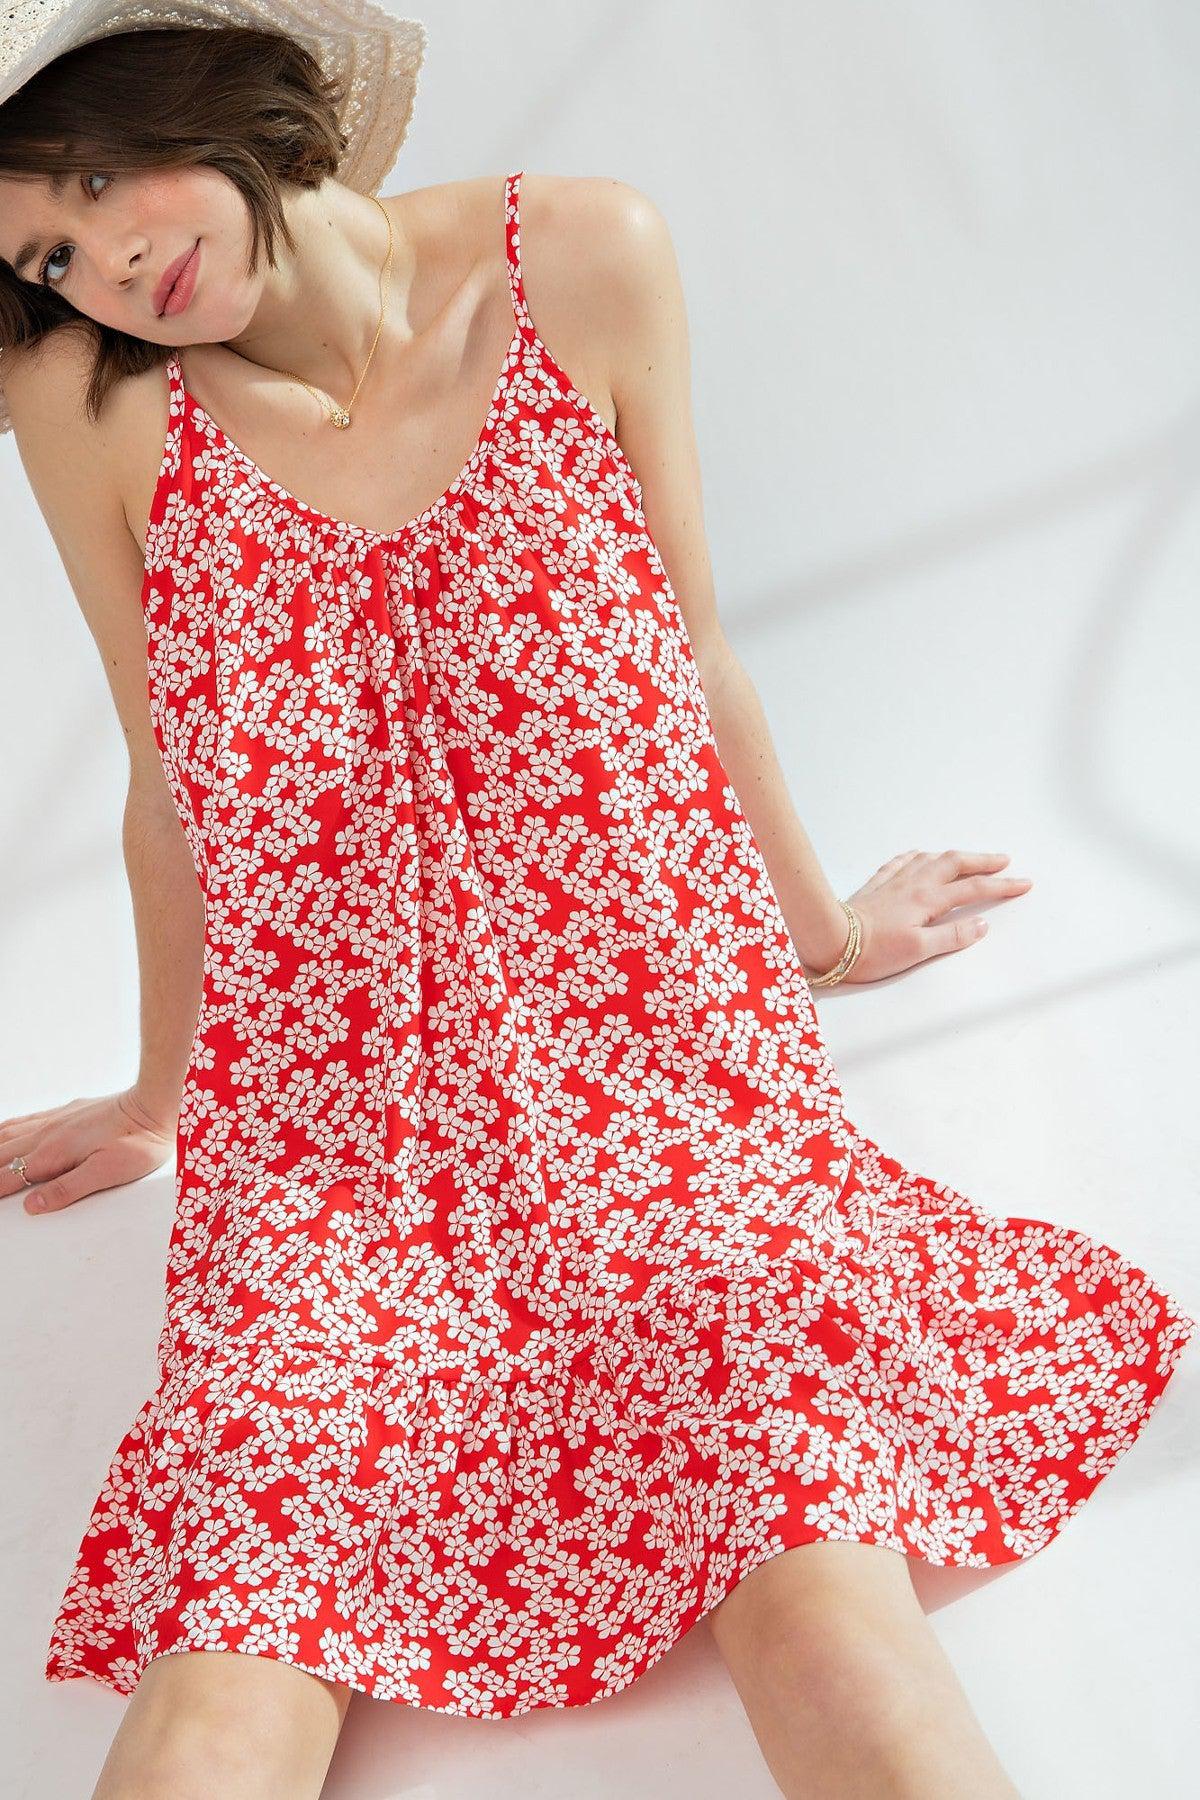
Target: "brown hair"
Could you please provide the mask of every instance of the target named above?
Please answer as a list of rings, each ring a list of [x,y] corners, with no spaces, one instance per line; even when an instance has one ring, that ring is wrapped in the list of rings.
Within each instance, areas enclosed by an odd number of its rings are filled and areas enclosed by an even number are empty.
[[[295,247],[281,207],[281,183],[312,189],[336,173],[347,141],[338,126],[345,93],[308,50],[287,34],[254,28],[197,26],[116,33],[74,48],[41,69],[0,107],[0,176],[44,181],[52,172],[101,173],[169,166],[205,165],[219,170],[239,188],[253,218],[249,273],[257,269],[261,244],[273,267],[277,229],[291,251]],[[33,343],[68,325],[85,330],[95,345],[95,359],[85,401],[95,422],[114,383],[166,360],[168,348],[106,326],[81,313],[49,286],[22,278],[0,257],[0,348]]]

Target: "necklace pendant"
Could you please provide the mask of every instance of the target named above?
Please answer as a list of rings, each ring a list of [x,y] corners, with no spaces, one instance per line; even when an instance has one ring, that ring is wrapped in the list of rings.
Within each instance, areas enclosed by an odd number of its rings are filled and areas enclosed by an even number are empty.
[[[341,429],[349,426],[351,422],[350,414],[345,409],[338,407],[331,412],[329,416],[333,424]]]

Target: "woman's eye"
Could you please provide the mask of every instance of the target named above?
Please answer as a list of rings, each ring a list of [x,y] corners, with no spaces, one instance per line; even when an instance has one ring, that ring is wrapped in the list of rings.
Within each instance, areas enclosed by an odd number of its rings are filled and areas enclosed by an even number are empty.
[[[50,252],[44,260],[39,273],[42,284],[49,286],[59,284],[55,281],[48,279],[48,274],[56,258],[60,253],[68,248],[67,246],[58,246]],[[62,273],[66,273],[66,265],[63,266]]]
[[[63,251],[70,249],[69,245],[61,245],[53,248],[44,259],[39,270],[39,278],[43,284],[48,286],[59,285],[61,281],[48,279],[48,273],[55,258]],[[96,195],[90,184],[93,180],[108,181],[112,178],[106,174],[88,173],[84,178],[88,193],[95,199]],[[61,268],[61,274],[65,274],[69,266],[69,262]]]

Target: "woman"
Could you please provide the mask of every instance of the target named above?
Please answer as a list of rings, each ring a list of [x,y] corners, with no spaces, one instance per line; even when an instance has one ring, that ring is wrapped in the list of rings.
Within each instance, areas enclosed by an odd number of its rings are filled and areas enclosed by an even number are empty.
[[[101,651],[131,751],[125,837],[143,982],[142,1064],[131,1088],[3,1123],[7,1191],[52,1211],[178,1158],[158,1384],[116,1452],[52,1629],[47,1676],[89,1675],[132,1697],[96,1793],[318,1794],[351,1691],[479,1718],[589,1703],[624,1688],[706,1616],[783,1793],[1013,1794],[914,1596],[907,1560],[988,1567],[1047,1544],[1141,1432],[1196,1322],[1120,1253],[1062,1225],[999,1217],[889,1157],[848,1119],[809,990],[882,977],[975,940],[974,907],[1024,891],[997,856],[897,856],[844,904],[829,890],[787,798],[755,695],[716,623],[688,408],[684,314],[670,241],[657,211],[624,183],[510,175],[373,198],[405,130],[423,33],[366,9],[330,56],[375,37],[407,47],[391,111],[339,115],[334,81],[300,43],[244,28],[112,33],[9,83],[0,110],[0,370],[24,466]]]

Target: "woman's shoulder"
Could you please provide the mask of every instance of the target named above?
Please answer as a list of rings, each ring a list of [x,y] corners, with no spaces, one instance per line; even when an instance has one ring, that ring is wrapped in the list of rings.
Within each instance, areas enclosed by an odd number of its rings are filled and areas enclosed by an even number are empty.
[[[162,362],[112,383],[95,417],[87,402],[95,361],[95,339],[90,330],[67,322],[27,345],[6,347],[0,359],[0,379],[16,445],[33,494],[63,553],[76,557],[79,537],[100,531],[113,542],[109,554],[121,554],[121,534],[140,547],[130,522],[130,473],[155,462],[155,448],[166,436],[169,396]]]
[[[510,174],[519,173],[518,205],[523,245],[535,239],[565,260],[590,266],[617,237],[618,242],[639,230],[656,210],[650,197],[620,177],[516,170],[503,173],[467,177],[408,190],[379,198],[411,235],[460,247],[466,242],[483,257],[497,246],[497,219],[503,220],[504,190]]]
[[[90,328],[71,320],[25,343],[4,347],[0,354],[0,382],[15,431],[31,432],[51,417],[57,417],[85,395],[94,360],[94,341]]]
[[[576,386],[591,378],[595,392],[603,393],[604,341],[620,326],[610,297],[627,283],[631,261],[637,263],[642,282],[655,273],[656,245],[667,237],[665,222],[651,197],[619,176],[554,173],[521,169],[517,200],[519,224],[519,261],[527,305],[544,340],[581,375]],[[453,269],[460,278],[465,263],[492,267],[501,286],[506,255],[504,188],[509,174],[470,177],[412,190],[384,199],[416,246],[417,259],[432,269]]]

